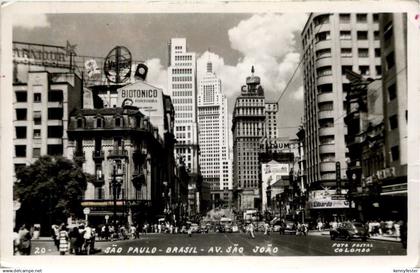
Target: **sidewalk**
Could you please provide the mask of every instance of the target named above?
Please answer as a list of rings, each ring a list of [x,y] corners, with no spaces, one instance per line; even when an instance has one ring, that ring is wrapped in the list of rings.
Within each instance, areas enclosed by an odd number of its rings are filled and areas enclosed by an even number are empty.
[[[372,236],[368,238],[368,240],[372,240],[387,241],[396,242],[400,242],[400,238],[394,235],[379,235],[375,236]],[[328,236],[330,235],[328,230],[323,231],[311,230],[307,233],[310,235],[321,236]]]

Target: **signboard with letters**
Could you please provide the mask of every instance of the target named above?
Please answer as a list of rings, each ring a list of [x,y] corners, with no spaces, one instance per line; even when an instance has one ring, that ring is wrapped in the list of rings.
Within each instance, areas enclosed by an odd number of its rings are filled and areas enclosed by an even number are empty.
[[[273,184],[278,180],[282,178],[282,176],[288,176],[290,171],[289,164],[285,163],[279,163],[273,160],[268,163],[262,164],[262,202],[263,208],[265,208],[267,204],[267,187]]]
[[[143,81],[139,81],[122,87],[117,90],[118,93],[117,104],[120,105],[127,99],[133,103],[131,105],[138,107],[141,112],[147,117],[149,117],[151,122],[154,126],[158,128],[160,136],[163,136],[164,124],[164,111],[163,90],[157,87],[151,85]]]
[[[13,62],[17,64],[35,65],[44,66],[66,68],[70,68],[70,55],[65,47],[55,46],[36,44],[16,42],[13,42]]]
[[[345,194],[348,191],[343,189],[342,191],[342,195],[337,195],[335,190],[324,189],[326,190],[316,190],[309,192],[309,197],[308,204],[310,209],[330,209],[349,208],[349,203],[345,198]]]

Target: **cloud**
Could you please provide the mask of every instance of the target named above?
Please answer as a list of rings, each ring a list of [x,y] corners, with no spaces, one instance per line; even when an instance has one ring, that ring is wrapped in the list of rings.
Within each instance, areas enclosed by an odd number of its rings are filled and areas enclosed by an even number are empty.
[[[50,27],[50,23],[46,14],[18,14],[20,15],[14,17],[14,21],[13,22],[15,27],[19,27],[29,29],[46,27]]]
[[[292,93],[291,97],[295,100],[299,101],[303,101],[304,95],[304,91],[303,86],[300,86],[297,90],[293,90]]]
[[[162,88],[165,94],[168,94],[167,90],[168,82],[168,76],[166,68],[162,65],[161,60],[157,58],[153,58],[153,59],[148,60],[145,62],[149,69],[148,71],[147,78],[146,80],[151,84],[157,87],[158,87]]]
[[[257,14],[246,20],[241,21],[238,25],[232,28],[228,32],[231,48],[239,51],[243,55],[235,66],[225,65],[222,57],[207,51],[200,56],[197,62],[198,72],[198,79],[200,79],[203,71],[208,60],[213,61],[213,70],[222,81],[224,92],[228,97],[228,103],[231,111],[235,98],[239,95],[241,86],[245,84],[245,78],[251,74],[251,68],[254,64],[255,70],[255,74],[261,78],[261,84],[265,91],[266,98],[270,100],[274,100],[278,98],[299,63],[300,55],[297,44],[297,38],[306,21],[306,16],[291,14]]]

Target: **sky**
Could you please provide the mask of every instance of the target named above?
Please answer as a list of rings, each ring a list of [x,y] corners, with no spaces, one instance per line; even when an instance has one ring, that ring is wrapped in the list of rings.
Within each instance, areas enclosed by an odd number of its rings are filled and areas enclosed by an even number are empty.
[[[149,68],[147,79],[149,83],[167,90],[167,72],[168,54],[167,43],[171,38],[180,37],[186,38],[188,51],[197,53],[198,82],[205,69],[205,65],[210,59],[213,63],[213,70],[222,81],[223,91],[227,96],[229,113],[231,115],[236,97],[240,95],[241,86],[245,84],[245,78],[251,74],[251,67],[255,66],[255,75],[260,76],[267,100],[276,102],[289,81],[301,58],[301,46],[300,33],[307,19],[307,14],[261,14],[216,13],[202,14],[194,13],[158,14],[34,14],[14,17],[13,40],[17,41],[65,46],[67,39],[72,44],[77,44],[76,51],[78,55],[105,57],[111,49],[117,45],[126,46],[131,52],[134,60],[145,61]],[[279,102],[278,122],[281,137],[296,138],[296,133],[303,114],[303,86],[300,68]]]

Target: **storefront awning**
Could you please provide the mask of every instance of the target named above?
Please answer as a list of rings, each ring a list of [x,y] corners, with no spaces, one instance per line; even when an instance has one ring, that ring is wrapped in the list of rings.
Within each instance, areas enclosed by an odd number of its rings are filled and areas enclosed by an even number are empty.
[[[400,191],[384,192],[383,192],[379,195],[386,196],[407,196],[407,190],[402,190]]]

